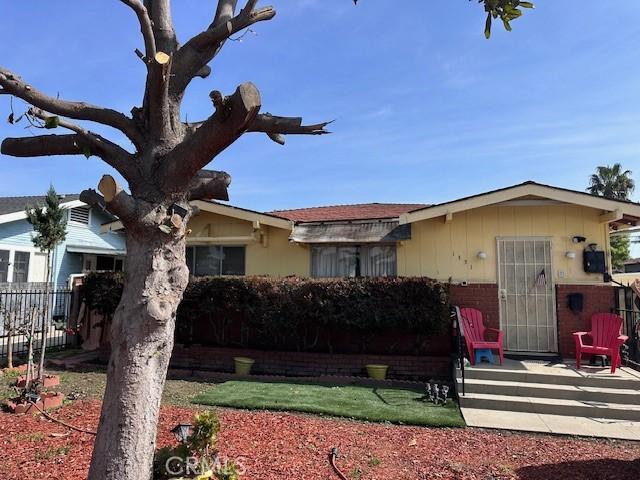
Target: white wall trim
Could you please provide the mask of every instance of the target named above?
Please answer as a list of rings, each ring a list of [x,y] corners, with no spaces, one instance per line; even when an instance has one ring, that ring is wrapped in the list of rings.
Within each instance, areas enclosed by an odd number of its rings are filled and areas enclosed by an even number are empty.
[[[46,280],[42,279],[34,279],[35,271],[34,272],[35,267],[34,258],[36,254],[47,255],[39,249],[33,246],[26,246],[7,244],[0,243],[0,250],[4,250],[9,251],[9,262],[7,276],[8,283],[13,283],[13,273],[15,257],[15,252],[24,252],[30,254],[29,263],[29,270],[27,274],[27,282],[42,282]]]
[[[0,224],[7,223],[20,220],[27,218],[25,211],[19,211],[1,215],[0,216]],[[65,203],[61,203],[60,206],[64,209],[69,209],[81,206],[86,206],[88,205],[79,200],[75,200]]]

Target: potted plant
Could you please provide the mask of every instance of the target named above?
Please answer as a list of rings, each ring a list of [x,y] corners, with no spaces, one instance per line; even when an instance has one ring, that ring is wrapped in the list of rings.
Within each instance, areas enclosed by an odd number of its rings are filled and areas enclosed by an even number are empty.
[[[380,364],[367,364],[366,366],[367,372],[369,377],[376,380],[385,380],[387,373],[388,369],[388,365]]]
[[[247,357],[234,357],[235,367],[235,373],[239,375],[249,375],[251,371],[252,367],[255,362],[255,360],[251,358]]]

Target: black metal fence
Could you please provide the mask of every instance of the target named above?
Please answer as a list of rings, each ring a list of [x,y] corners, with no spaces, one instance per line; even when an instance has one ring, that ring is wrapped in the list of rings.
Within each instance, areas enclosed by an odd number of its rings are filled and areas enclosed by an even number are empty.
[[[623,333],[630,338],[623,347],[623,361],[626,365],[638,370],[640,370],[640,298],[632,288],[625,286],[618,286],[615,292],[615,307],[617,312],[624,320]]]
[[[46,337],[46,348],[63,348],[67,346],[71,336],[68,329],[71,306],[71,293],[69,289],[51,286],[47,289],[46,284],[0,284],[0,360],[6,359],[10,352],[13,357],[25,357],[28,351],[28,341],[32,323],[35,322],[35,331],[33,344],[35,353],[40,351],[43,325],[49,325]]]

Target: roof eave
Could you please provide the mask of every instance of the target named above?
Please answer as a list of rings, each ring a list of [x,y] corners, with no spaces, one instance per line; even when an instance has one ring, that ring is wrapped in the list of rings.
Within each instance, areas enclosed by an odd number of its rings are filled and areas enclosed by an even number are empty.
[[[619,212],[615,215],[612,215],[608,218],[603,217],[603,223],[615,223],[626,217],[640,218],[640,205],[632,202],[614,200],[576,191],[529,182],[518,185],[436,205],[405,214],[400,217],[400,224],[409,223],[441,217],[449,216],[459,212],[496,204],[519,198],[524,196],[531,195],[567,203],[589,207],[601,210],[605,212]]]

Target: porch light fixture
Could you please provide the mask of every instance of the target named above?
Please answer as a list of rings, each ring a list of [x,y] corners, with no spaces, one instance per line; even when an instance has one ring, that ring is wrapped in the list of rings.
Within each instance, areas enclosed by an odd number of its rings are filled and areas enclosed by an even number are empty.
[[[191,434],[193,428],[193,424],[179,424],[172,429],[171,432],[173,434],[177,441],[183,444],[185,443]]]
[[[576,252],[574,251],[567,251],[565,254],[566,258],[571,259],[577,258],[576,257]]]
[[[487,253],[484,251],[479,251],[477,254],[477,258],[481,260],[485,260],[487,257]]]

